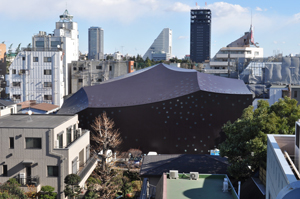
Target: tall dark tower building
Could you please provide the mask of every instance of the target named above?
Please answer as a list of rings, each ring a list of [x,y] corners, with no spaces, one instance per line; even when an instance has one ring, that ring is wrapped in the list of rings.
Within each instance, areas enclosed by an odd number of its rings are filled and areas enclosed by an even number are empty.
[[[195,62],[200,63],[210,59],[210,55],[211,35],[211,10],[209,9],[195,9],[191,10],[191,20],[190,41],[190,59]]]

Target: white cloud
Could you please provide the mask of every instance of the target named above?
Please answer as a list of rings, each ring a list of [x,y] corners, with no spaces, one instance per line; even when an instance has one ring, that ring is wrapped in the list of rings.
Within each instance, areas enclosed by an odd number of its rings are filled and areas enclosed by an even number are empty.
[[[189,37],[185,36],[179,36],[178,39],[187,39]]]
[[[182,2],[175,2],[174,4],[166,9],[166,11],[181,12],[190,12],[191,8],[189,5],[181,3]]]
[[[69,4],[67,7],[70,14],[74,15],[74,19],[76,22],[76,17],[80,17],[89,20],[97,20],[97,18],[104,18],[108,20],[115,20],[120,21],[124,23],[128,23],[141,16],[150,15],[160,7],[161,3],[157,0],[91,0],[84,0],[86,1],[78,0],[67,0]],[[7,17],[18,18],[26,16],[27,20],[42,19],[52,17],[54,13],[62,14],[66,7],[65,1],[53,0],[49,3],[48,1],[30,0],[25,1],[21,0],[15,0],[14,4],[19,5],[12,9],[11,8],[11,4],[7,1],[1,2],[1,10],[3,9]]]
[[[256,11],[263,11],[260,7],[256,7]]]
[[[282,44],[285,44],[287,42],[283,41]]]
[[[279,43],[277,41],[273,41],[274,45],[275,44]]]

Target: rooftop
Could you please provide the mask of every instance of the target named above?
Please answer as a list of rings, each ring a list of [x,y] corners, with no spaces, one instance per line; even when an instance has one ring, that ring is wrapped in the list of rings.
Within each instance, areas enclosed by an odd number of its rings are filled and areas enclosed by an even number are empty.
[[[225,199],[232,199],[236,198],[232,195],[232,191],[224,192],[223,191],[223,182],[225,177],[226,179],[226,175],[199,175],[199,179],[197,180],[190,180],[189,177],[176,179],[166,179],[166,183],[167,195],[166,199],[172,199],[176,198],[185,199],[196,199],[201,198],[210,199],[216,199],[220,198]],[[236,194],[235,191],[233,194]],[[230,184],[229,182],[229,186],[230,188]]]
[[[0,124],[0,128],[27,128],[31,129],[36,128],[42,129],[49,128],[54,128],[60,125],[74,117],[76,115],[30,115],[32,116],[21,114],[16,114],[14,115],[9,115],[1,117]]]

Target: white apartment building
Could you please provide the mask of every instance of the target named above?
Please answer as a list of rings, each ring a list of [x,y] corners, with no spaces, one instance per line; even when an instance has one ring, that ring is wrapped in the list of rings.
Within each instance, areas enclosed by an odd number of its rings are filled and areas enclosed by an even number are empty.
[[[147,57],[151,60],[158,61],[163,60],[168,61],[172,56],[172,30],[168,28],[164,28],[157,38],[155,39],[153,43],[144,55],[143,58],[145,61],[147,58]]]
[[[64,87],[65,89],[64,75],[64,71],[63,62],[61,58],[63,53],[61,50],[57,49],[56,51],[29,51],[25,50],[20,52],[15,59],[11,65],[9,70],[9,74],[6,75],[6,79],[7,83],[6,92],[11,100],[17,103],[29,100],[36,100],[37,103],[48,103],[57,105],[62,107],[63,101],[63,97],[65,94]]]
[[[252,59],[263,58],[263,48],[258,47],[254,42],[252,29],[249,30],[251,31],[245,33],[243,36],[236,40],[231,43],[225,47],[221,48],[210,62],[210,68],[213,69],[229,69],[229,67],[236,67],[236,63],[239,62],[245,62],[246,59]]]
[[[71,63],[71,61],[77,61],[79,56],[79,41],[78,24],[75,22],[73,22],[73,16],[69,14],[67,10],[60,16],[59,22],[56,22],[56,29],[54,30],[54,34],[49,34],[47,35],[45,31],[40,31],[39,34],[33,36],[32,41],[33,50],[36,51],[56,51],[58,47],[62,49],[63,70],[64,78],[65,90],[64,95],[68,95],[70,93],[70,89],[69,72],[68,63]]]
[[[96,166],[97,162],[97,158],[90,155],[90,131],[78,128],[78,115],[20,115],[16,115],[8,115],[1,117],[0,128],[0,151],[0,183],[4,183],[11,178],[16,178],[23,188],[26,189],[28,185],[35,185],[37,193],[44,186],[48,185],[54,187],[58,195],[58,199],[65,199],[63,190],[65,187],[64,178],[69,174],[76,174],[80,176],[81,180],[78,186],[83,187],[86,181]]]

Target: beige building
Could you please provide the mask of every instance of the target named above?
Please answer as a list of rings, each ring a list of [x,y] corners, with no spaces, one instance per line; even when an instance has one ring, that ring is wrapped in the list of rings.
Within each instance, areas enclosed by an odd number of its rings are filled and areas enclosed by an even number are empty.
[[[6,45],[2,43],[0,45],[0,75],[5,75],[6,73]]]
[[[69,66],[71,69],[71,93],[75,93],[81,88],[85,86],[91,86],[96,85],[113,78],[129,73],[134,72],[134,61],[115,61],[109,60],[105,61],[93,60],[84,60],[80,61],[73,61]]]
[[[64,179],[68,174],[75,173],[81,177],[80,187],[84,186],[85,182],[96,166],[97,160],[94,156],[90,157],[90,132],[87,130],[81,130],[78,126],[78,115],[9,115],[1,117],[0,124],[0,179],[0,183],[4,183],[10,178],[16,178],[22,186],[31,185],[35,185],[38,192],[42,186],[49,185],[53,187],[58,194],[58,198],[65,198],[63,192],[65,186]]]

